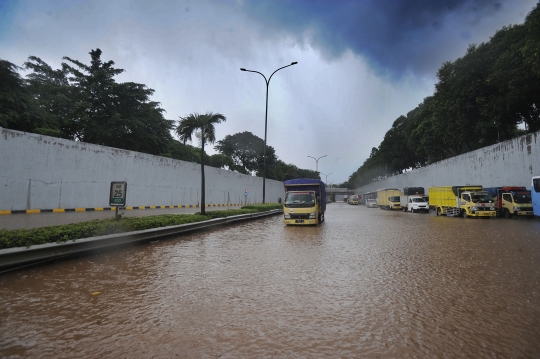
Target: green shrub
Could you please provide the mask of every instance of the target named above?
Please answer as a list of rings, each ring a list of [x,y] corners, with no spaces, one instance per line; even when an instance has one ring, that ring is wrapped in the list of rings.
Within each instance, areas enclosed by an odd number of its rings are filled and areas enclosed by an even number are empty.
[[[257,212],[266,211],[277,209],[282,209],[283,205],[282,204],[274,203],[268,203],[268,204],[248,205],[241,207],[243,209],[253,209],[257,211]]]

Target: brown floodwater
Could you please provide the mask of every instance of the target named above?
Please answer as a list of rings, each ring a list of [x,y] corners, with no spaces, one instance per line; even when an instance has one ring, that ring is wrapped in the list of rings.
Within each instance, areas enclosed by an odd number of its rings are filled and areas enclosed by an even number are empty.
[[[286,227],[278,216],[109,252],[65,260],[0,275],[0,358],[414,358],[540,358],[540,221],[523,219],[487,219],[438,217],[433,214],[413,214],[332,203],[328,207],[325,223],[317,227]]]

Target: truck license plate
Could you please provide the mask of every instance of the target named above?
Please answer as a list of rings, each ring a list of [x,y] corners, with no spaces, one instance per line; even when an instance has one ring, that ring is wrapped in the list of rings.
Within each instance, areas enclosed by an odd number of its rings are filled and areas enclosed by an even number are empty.
[[[295,223],[304,223],[304,220],[295,220]]]

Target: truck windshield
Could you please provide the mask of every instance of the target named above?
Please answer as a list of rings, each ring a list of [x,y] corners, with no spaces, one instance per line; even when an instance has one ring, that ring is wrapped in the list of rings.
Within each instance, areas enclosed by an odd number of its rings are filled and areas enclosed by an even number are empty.
[[[413,198],[412,201],[415,202],[419,202],[424,203],[427,202],[423,199],[425,198]]]
[[[479,193],[475,193],[471,194],[471,196],[472,202],[477,203],[486,203],[492,201],[493,201],[493,199],[492,195],[488,192],[477,192]]]
[[[290,208],[313,207],[315,204],[315,197],[314,192],[289,192],[286,194],[284,206]]]
[[[530,203],[532,202],[531,195],[530,193],[526,193],[522,194],[523,193],[516,193],[518,194],[514,194],[514,202],[517,203]]]
[[[391,196],[390,198],[389,196],[389,201],[392,202],[400,202],[400,197],[398,196]]]

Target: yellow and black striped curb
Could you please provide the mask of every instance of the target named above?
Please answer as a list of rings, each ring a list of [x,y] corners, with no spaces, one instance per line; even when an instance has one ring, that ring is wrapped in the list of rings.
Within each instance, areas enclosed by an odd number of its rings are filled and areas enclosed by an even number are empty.
[[[72,208],[38,209],[16,210],[0,210],[0,215],[19,214],[28,214],[51,213],[81,212],[98,211],[106,211],[115,210],[115,207],[99,207],[95,208]],[[118,207],[119,210],[152,209],[163,209],[186,208],[199,208],[201,205],[179,205],[177,206],[134,206]],[[205,207],[217,207],[238,206],[245,205],[243,204],[206,204]],[[257,204],[256,202],[251,204]]]

